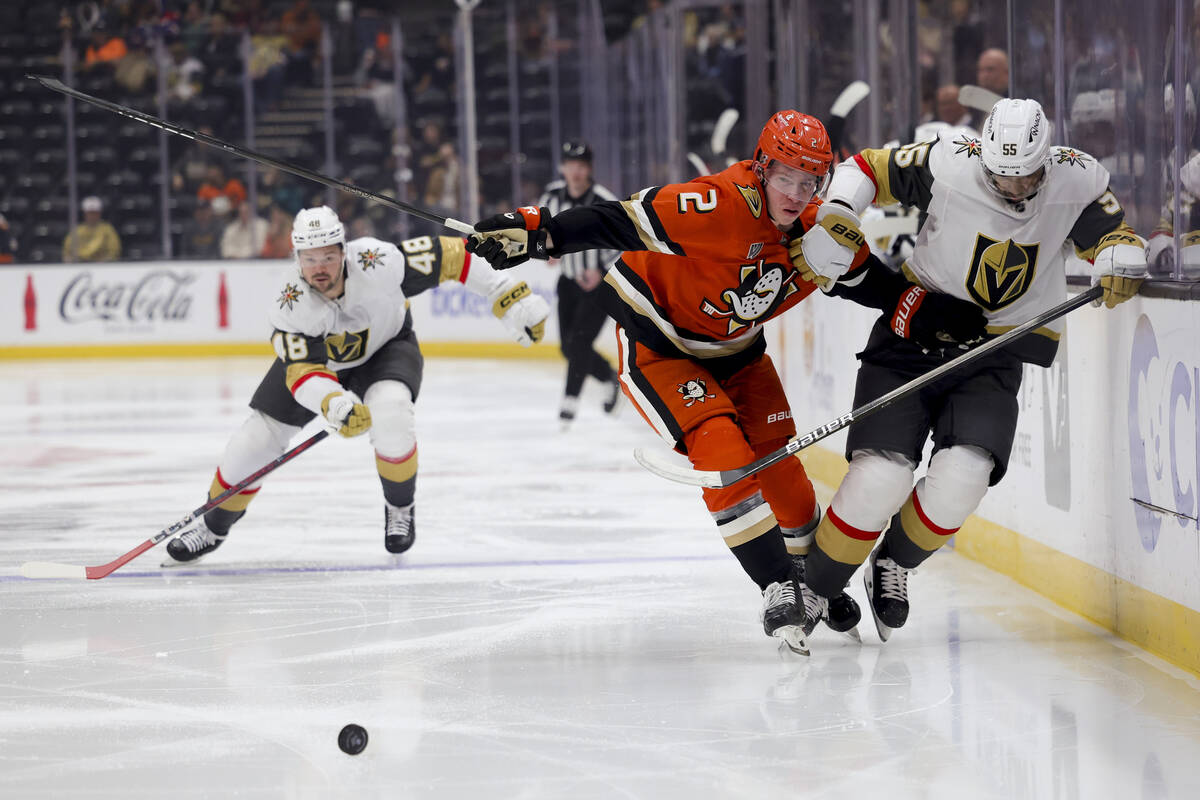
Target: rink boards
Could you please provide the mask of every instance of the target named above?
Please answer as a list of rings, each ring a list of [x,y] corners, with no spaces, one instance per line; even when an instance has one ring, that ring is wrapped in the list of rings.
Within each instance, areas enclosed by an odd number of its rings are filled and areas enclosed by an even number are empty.
[[[1195,672],[1200,672],[1200,445],[1200,311],[1195,303],[1139,296],[1113,310],[1087,307],[1071,313],[1056,361],[1049,370],[1026,365],[1019,399],[1021,414],[1008,473],[955,538],[957,550],[1037,590],[1062,605]],[[844,301],[817,296],[787,315],[771,333],[799,430],[809,430],[851,408],[856,359],[876,314]],[[804,457],[814,477],[835,486],[845,469],[843,433]],[[1163,508],[1154,511],[1134,499]]]
[[[269,352],[270,331],[265,312],[280,294],[289,261],[217,261],[181,261],[91,265],[43,265],[11,268],[0,272],[0,284],[6,308],[0,323],[0,358],[194,354],[201,355]],[[410,299],[416,329],[429,354],[516,355],[555,356],[557,347],[519,348],[492,314],[490,302],[454,281]],[[513,271],[554,306],[558,271],[539,261]],[[558,342],[557,322],[553,314],[547,325],[547,345]]]

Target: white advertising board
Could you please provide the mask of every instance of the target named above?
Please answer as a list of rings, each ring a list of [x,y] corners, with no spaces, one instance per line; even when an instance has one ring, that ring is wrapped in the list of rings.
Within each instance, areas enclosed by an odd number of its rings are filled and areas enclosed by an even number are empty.
[[[4,311],[0,316],[0,348],[124,345],[163,345],[197,343],[268,343],[270,334],[266,311],[279,293],[278,278],[288,261],[177,261],[136,263],[17,266],[0,269],[0,296]],[[493,315],[490,302],[452,282],[413,297],[411,307],[419,338],[424,342],[511,342],[506,330]],[[557,271],[532,262],[513,271],[554,307]],[[557,343],[557,324],[553,313],[547,327],[547,345]]]

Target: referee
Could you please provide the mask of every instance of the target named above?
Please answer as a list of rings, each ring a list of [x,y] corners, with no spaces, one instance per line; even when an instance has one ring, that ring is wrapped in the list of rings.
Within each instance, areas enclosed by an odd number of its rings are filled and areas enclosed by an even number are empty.
[[[621,395],[616,373],[605,358],[594,349],[593,344],[607,317],[597,300],[595,293],[609,267],[620,254],[615,250],[587,250],[550,260],[562,270],[557,285],[559,326],[562,352],[567,361],[566,384],[559,417],[565,429],[575,417],[584,380],[589,375],[606,384],[607,394],[603,406],[605,413],[615,413]],[[580,140],[570,140],[563,144],[559,169],[562,178],[547,185],[537,205],[548,208],[552,215],[573,207],[617,199],[609,190],[593,181],[592,174],[593,153],[588,144]]]

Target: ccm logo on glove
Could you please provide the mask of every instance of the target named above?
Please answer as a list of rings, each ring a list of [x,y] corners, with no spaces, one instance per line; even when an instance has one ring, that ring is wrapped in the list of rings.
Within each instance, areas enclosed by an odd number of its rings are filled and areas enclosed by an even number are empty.
[[[927,292],[919,286],[912,286],[905,293],[898,304],[892,320],[893,331],[902,338],[909,338],[910,334],[909,325],[913,316],[922,303]]]

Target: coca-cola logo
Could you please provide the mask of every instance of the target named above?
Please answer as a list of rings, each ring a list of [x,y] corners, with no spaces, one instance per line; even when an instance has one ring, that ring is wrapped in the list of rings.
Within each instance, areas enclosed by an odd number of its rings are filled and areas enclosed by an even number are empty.
[[[156,321],[181,321],[186,319],[192,304],[192,297],[189,288],[196,278],[194,273],[166,270],[154,270],[133,281],[105,280],[94,279],[92,272],[82,272],[73,278],[62,293],[59,304],[59,312],[62,319],[70,324],[97,320],[140,323]]]

